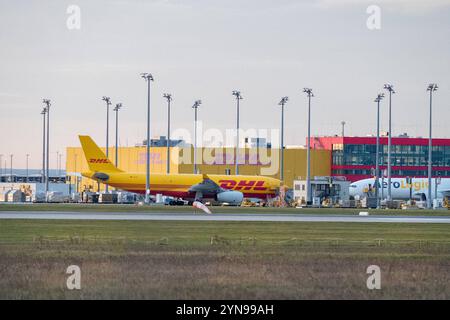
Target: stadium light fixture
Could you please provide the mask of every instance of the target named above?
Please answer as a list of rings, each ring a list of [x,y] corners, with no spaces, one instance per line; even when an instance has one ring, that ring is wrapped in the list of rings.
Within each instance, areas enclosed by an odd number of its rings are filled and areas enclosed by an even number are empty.
[[[115,127],[115,166],[118,167],[118,119],[118,112],[122,107],[122,103],[117,103],[113,110],[116,113],[115,118],[116,118],[115,125],[116,129]]]
[[[307,174],[306,172],[307,178],[307,204],[311,204],[312,201],[311,196],[311,180],[310,176],[311,160],[310,150],[311,130],[311,98],[315,96],[314,95],[313,92],[311,88],[304,88],[303,91],[307,95],[308,99],[308,127],[307,148]]]
[[[235,158],[236,156],[235,165],[235,174],[239,176],[239,137],[240,117],[240,102],[243,98],[240,91],[236,90],[232,91],[232,96],[235,96],[236,100],[237,113],[236,114],[236,147]]]
[[[153,76],[149,73],[141,73],[141,77],[147,82],[147,130],[146,153],[146,184],[145,203],[148,204],[150,203],[150,100],[151,88],[150,83],[154,80]]]
[[[194,174],[196,174],[198,173],[197,168],[197,112],[199,107],[202,103],[202,101],[200,100],[196,100],[193,105],[192,107],[194,110]]]
[[[104,96],[103,95],[102,100],[106,102],[106,156],[109,160],[109,111],[111,103],[110,98],[111,97]],[[108,184],[106,184],[105,189],[106,193],[108,193],[109,188]]]
[[[395,92],[392,84],[385,84],[383,88],[389,92],[389,118],[388,139],[388,161],[387,165],[388,181],[388,200],[391,201],[392,199],[392,188],[391,184],[392,172],[392,122],[392,94],[395,94]]]
[[[171,112],[170,113],[171,106],[171,102],[173,99],[171,94],[169,93],[164,93],[163,96],[167,101],[167,110],[168,114],[167,119],[167,140],[166,147],[167,151],[166,160],[166,173],[169,174],[170,172],[170,128]]]
[[[280,180],[283,181],[284,179],[284,107],[285,105],[288,101],[288,97],[286,96],[282,98],[281,99],[279,103],[277,104],[281,106],[281,134],[280,141],[281,139],[280,147],[281,151],[280,156]]]
[[[43,99],[43,103],[45,104],[46,116],[47,116],[46,131],[46,158],[45,173],[46,179],[45,177],[45,182],[46,198],[45,196],[46,201],[48,201],[49,183],[49,131],[50,123],[49,118],[51,102],[49,99]]]
[[[42,170],[41,183],[45,183],[45,176],[46,178],[45,169],[46,149],[46,115],[47,111],[45,106],[41,111],[41,115],[43,115],[43,141],[42,160]]]
[[[427,90],[430,94],[429,99],[429,130],[428,163],[428,186],[427,207],[430,208],[432,207],[431,199],[432,197],[432,163],[432,102],[433,92],[437,91],[438,87],[437,84],[433,83],[428,85]],[[437,194],[435,194],[435,198],[437,198]]]
[[[376,149],[376,167],[375,171],[376,171],[375,185],[377,204],[377,208],[380,208],[379,187],[379,179],[380,173],[379,160],[380,138],[380,103],[381,101],[384,97],[384,93],[379,93],[376,98],[375,101],[377,104],[377,128]],[[384,186],[381,187],[384,188]]]

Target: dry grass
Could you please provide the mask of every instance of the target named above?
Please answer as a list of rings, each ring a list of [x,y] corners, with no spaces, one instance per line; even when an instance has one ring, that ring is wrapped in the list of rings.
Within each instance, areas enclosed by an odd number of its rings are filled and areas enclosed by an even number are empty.
[[[116,233],[116,237],[101,237],[101,222],[46,222],[39,222],[39,236],[29,229],[32,222],[11,221],[9,226],[2,222],[0,245],[0,299],[392,299],[450,299],[450,240],[448,227],[433,225],[383,225],[371,224],[347,227],[347,237],[343,232],[345,224],[281,224],[277,225],[260,223],[203,223],[136,222],[128,224],[122,232],[120,222],[104,224],[105,230]],[[67,291],[65,269],[72,264],[80,265],[82,274],[82,290]],[[372,264],[380,265],[382,273],[382,289],[371,291],[366,288],[366,267]],[[157,233],[163,223],[174,233],[168,233],[165,229]],[[420,241],[411,241],[413,233],[419,234]],[[385,240],[381,243],[374,240],[374,233]],[[363,235],[360,228],[365,228],[367,237]],[[27,237],[21,231],[32,232]],[[98,237],[91,236],[91,228]],[[200,233],[202,237],[194,238]]]

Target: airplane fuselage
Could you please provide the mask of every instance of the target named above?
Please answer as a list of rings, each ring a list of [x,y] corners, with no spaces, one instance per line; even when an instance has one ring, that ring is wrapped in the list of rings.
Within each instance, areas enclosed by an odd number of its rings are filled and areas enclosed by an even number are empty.
[[[419,197],[426,198],[428,195],[428,187],[429,183],[427,178],[412,178],[412,182],[409,184],[406,178],[391,178],[391,187],[392,199],[405,200],[411,197],[417,198]],[[376,183],[375,178],[371,178],[354,182],[350,186],[350,196],[363,196],[370,191],[374,192]],[[437,198],[441,199],[445,196],[447,196],[448,190],[450,190],[450,178],[442,178],[437,185]],[[385,197],[387,197],[388,191],[388,181],[385,177],[384,182],[380,177],[379,182],[379,197],[383,192]],[[432,199],[436,198],[436,183],[438,179],[433,178],[431,185],[431,195]]]
[[[242,192],[245,197],[265,199],[268,197],[275,197],[280,185],[279,180],[268,177],[259,176],[231,175],[208,175],[208,177],[223,189]],[[195,192],[189,191],[191,187],[202,182],[203,178],[203,174],[156,174],[154,173],[150,175],[150,193],[154,195],[159,194],[187,199],[193,199],[195,196]],[[144,194],[146,189],[146,175],[141,173],[131,173],[127,172],[109,173],[105,175],[99,175],[94,172],[84,172],[82,175],[121,190]],[[213,197],[213,195],[203,194],[205,198]]]

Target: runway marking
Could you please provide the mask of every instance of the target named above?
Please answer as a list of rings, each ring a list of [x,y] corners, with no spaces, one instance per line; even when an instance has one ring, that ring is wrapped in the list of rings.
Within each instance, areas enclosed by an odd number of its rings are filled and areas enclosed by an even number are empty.
[[[404,216],[364,216],[322,215],[292,214],[214,214],[208,215],[201,213],[188,213],[182,214],[174,212],[131,213],[123,212],[90,212],[86,213],[74,212],[41,212],[36,211],[28,212],[4,211],[0,213],[0,219],[32,219],[65,220],[111,220],[164,221],[237,221],[260,222],[348,222],[371,223],[439,223],[450,224],[450,217]]]

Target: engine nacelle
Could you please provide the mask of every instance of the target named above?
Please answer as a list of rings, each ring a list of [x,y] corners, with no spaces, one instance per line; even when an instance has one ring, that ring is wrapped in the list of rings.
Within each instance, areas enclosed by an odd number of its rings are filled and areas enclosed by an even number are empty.
[[[242,193],[238,191],[225,191],[218,193],[216,196],[216,200],[219,202],[223,203],[227,203],[231,205],[239,205],[242,203],[243,199],[243,193]]]

